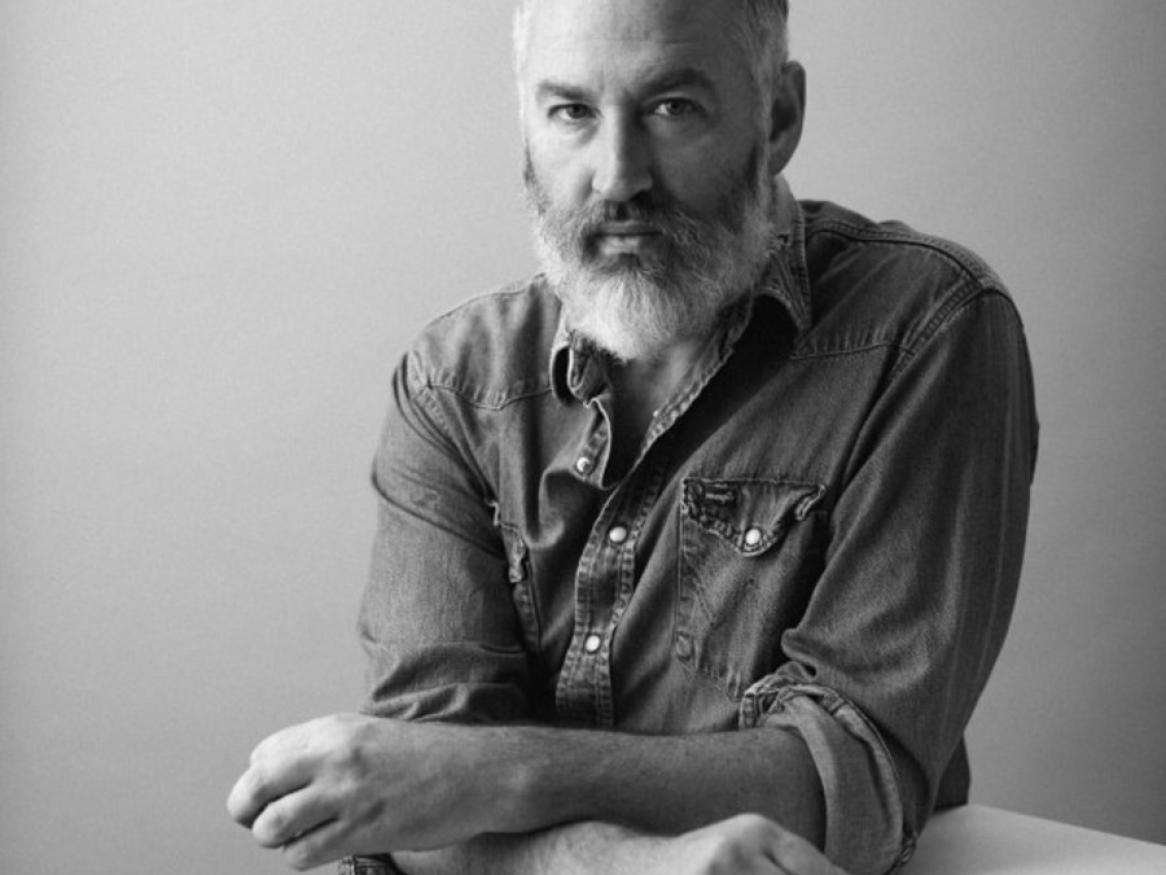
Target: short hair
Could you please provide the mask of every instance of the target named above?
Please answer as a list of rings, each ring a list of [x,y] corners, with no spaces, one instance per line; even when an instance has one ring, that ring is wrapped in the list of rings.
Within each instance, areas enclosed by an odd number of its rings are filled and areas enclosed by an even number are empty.
[[[735,36],[748,57],[755,85],[765,93],[771,93],[781,76],[788,58],[788,0],[735,0],[740,11],[734,23]],[[514,20],[513,33],[516,71],[520,77],[525,67],[527,36],[531,14],[536,0],[519,0]]]

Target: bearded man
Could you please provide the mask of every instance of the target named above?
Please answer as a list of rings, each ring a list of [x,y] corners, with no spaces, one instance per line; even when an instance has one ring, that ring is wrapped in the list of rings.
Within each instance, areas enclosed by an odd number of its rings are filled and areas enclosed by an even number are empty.
[[[805,72],[786,57],[784,0],[526,0],[514,28],[529,196],[543,272],[435,320],[399,363],[374,471],[380,521],[360,624],[371,667],[364,713],[329,717],[279,732],[260,744],[228,801],[232,815],[299,869],[341,858],[347,872],[768,873],[886,872],[907,859],[931,810],[967,800],[968,770],[961,735],[1004,637],[1019,575],[1037,433],[1021,322],[997,277],[966,250],[895,223],[877,224],[829,203],[796,202],[781,175],[801,136]]]

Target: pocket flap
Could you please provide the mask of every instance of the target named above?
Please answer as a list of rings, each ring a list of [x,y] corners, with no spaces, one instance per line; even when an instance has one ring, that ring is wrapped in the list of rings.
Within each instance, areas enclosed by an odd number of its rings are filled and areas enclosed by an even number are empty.
[[[763,553],[775,544],[792,524],[805,518],[825,492],[825,487],[818,484],[772,479],[716,479],[689,477],[684,480],[682,513],[707,530],[720,536],[744,555],[757,555]]]

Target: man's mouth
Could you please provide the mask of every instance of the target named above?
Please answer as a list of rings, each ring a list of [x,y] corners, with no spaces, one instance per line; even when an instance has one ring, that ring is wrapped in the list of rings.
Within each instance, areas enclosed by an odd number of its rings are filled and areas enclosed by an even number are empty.
[[[629,220],[622,221],[605,222],[599,225],[598,235],[608,237],[626,237],[651,236],[661,234],[660,230],[656,225],[641,221]]]
[[[662,231],[653,224],[637,221],[602,222],[595,234],[595,240],[600,251],[608,254],[640,252],[657,244],[662,238]]]

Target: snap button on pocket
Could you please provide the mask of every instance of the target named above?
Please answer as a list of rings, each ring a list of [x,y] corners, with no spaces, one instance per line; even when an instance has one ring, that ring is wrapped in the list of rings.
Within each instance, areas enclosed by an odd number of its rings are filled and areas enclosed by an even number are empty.
[[[781,540],[790,526],[802,521],[823,496],[825,489],[822,485],[783,480],[753,479],[720,480],[692,477],[684,481],[682,515],[703,529],[722,538],[741,554],[752,557],[768,551]]]

